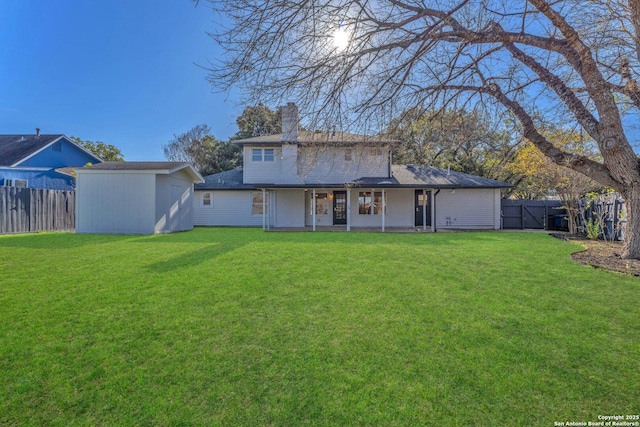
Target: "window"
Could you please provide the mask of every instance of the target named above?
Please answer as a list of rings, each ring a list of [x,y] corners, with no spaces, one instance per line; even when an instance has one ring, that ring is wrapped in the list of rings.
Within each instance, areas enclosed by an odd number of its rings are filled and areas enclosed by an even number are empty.
[[[261,192],[253,192],[252,195],[252,214],[255,215],[262,215],[263,213],[263,199],[262,197],[263,193]],[[266,193],[266,202],[268,206],[269,198],[268,193]],[[267,209],[268,211],[268,207],[267,205]]]
[[[274,149],[267,149],[253,148],[252,151],[252,161],[257,162],[263,162],[261,161],[269,162],[273,162],[275,158],[275,154]]]
[[[316,193],[316,214],[319,215],[326,215],[328,212],[328,197],[327,193]]]
[[[358,200],[359,206],[359,214],[370,214],[371,210],[371,192],[359,192],[359,196]]]
[[[352,161],[352,149],[345,149],[345,161]]]
[[[370,151],[370,156],[381,156],[383,155],[383,151],[382,148],[371,148]]]
[[[4,181],[4,186],[7,187],[27,188],[28,184],[27,180],[13,179],[9,179],[5,178]]]
[[[359,214],[369,215],[372,214],[378,215],[382,213],[382,192],[375,192],[373,198],[373,204],[372,201],[371,192],[359,192]]]
[[[382,192],[375,192],[374,195],[373,207],[375,216],[376,215],[378,215],[382,213]]]
[[[212,193],[208,192],[202,194],[202,205],[205,206],[211,207],[212,205]]]

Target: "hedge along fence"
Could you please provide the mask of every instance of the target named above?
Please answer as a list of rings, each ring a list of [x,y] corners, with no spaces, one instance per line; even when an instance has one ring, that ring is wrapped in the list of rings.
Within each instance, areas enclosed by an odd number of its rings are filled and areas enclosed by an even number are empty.
[[[75,192],[71,191],[8,187],[0,187],[0,234],[21,233],[45,231],[75,231]]]

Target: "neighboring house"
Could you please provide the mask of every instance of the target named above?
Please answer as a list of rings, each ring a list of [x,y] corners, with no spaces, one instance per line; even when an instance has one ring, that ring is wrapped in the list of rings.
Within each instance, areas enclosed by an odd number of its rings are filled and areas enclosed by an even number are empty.
[[[88,167],[77,168],[76,205],[76,233],[142,234],[166,233],[193,229],[193,183],[200,183],[204,180],[190,164],[179,162],[105,162]]]
[[[500,229],[500,189],[511,187],[508,183],[422,165],[392,165],[391,150],[398,141],[339,132],[314,132],[298,131],[298,114],[296,104],[290,103],[282,109],[283,134],[233,141],[243,149],[244,167],[204,177],[206,182],[195,185],[194,210],[194,224],[217,226],[255,226],[283,228],[307,227],[314,230],[319,226],[349,230],[353,227],[367,228],[376,227],[384,231],[386,227],[411,228],[434,231],[438,229]]]
[[[81,167],[89,163],[101,163],[101,159],[63,135],[59,134],[52,135],[46,134],[40,134],[38,129],[37,134],[25,135],[0,135],[0,186],[5,186],[67,190],[75,190],[75,179],[68,167]]]

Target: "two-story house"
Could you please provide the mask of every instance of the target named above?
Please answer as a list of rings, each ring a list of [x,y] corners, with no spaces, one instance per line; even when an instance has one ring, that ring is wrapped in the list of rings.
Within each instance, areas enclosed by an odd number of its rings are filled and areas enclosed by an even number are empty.
[[[95,164],[100,163],[101,159],[65,136],[60,134],[40,134],[38,128],[35,134],[9,135],[0,135],[0,186],[50,189],[71,191],[75,189],[75,178],[71,173],[70,167],[81,167],[89,163]]]
[[[396,141],[375,137],[338,132],[311,132],[298,130],[298,112],[295,104],[290,103],[282,108],[283,133],[234,141],[243,151],[244,167],[204,177],[205,183],[195,185],[194,210],[194,225],[225,226],[255,226],[283,228],[307,228],[330,227],[349,231],[353,228],[412,228],[434,231],[438,228],[463,229],[500,229],[500,189],[510,187],[508,183],[421,165],[392,165],[392,148]]]

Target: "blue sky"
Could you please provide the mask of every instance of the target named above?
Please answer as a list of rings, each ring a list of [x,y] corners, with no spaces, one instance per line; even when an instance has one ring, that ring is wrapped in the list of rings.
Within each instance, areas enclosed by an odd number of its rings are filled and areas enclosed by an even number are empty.
[[[113,0],[97,1],[75,0],[1,0],[0,6],[0,134],[33,134],[38,126],[43,133],[58,133],[116,145],[123,153],[126,160],[164,160],[162,148],[175,134],[183,133],[198,124],[208,124],[217,138],[225,140],[238,131],[234,121],[243,108],[232,95],[213,93],[205,79],[207,72],[197,65],[205,66],[219,54],[216,45],[204,32],[213,30],[212,13],[203,2],[196,8],[190,0]]]

